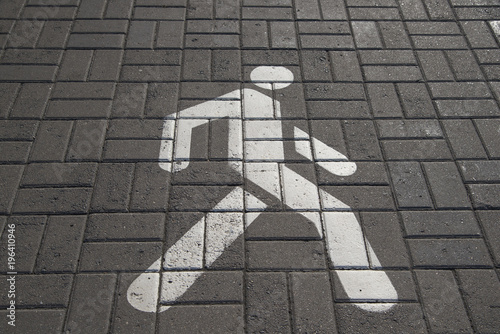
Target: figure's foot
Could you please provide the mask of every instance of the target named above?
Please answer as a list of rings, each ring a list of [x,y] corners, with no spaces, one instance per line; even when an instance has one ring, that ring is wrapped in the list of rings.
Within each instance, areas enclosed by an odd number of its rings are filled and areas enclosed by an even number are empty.
[[[384,271],[374,270],[335,270],[336,273],[350,301],[354,302],[356,306],[367,311],[376,312],[383,312],[393,307],[398,298],[397,292],[389,278]]]

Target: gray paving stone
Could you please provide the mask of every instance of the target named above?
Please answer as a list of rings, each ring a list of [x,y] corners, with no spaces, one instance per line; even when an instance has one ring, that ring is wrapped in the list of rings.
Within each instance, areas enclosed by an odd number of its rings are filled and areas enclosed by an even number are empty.
[[[173,48],[178,49],[183,47],[184,25],[183,21],[160,21],[158,27],[156,42],[156,48]]]
[[[213,333],[229,334],[236,333],[240,334],[244,333],[244,314],[243,307],[239,305],[215,305],[211,306],[205,305],[194,305],[190,306],[175,306],[163,313],[159,315],[159,322],[158,327],[160,332],[171,331],[181,334],[198,333],[208,334]]]
[[[71,288],[73,279],[72,275],[62,274],[47,274],[43,275],[16,275],[16,306],[27,307],[33,308],[34,307],[42,308],[46,307],[59,308],[66,308],[69,303]],[[0,304],[3,306],[8,304],[7,293],[0,297]],[[4,291],[6,291],[6,285],[2,279],[2,287],[5,287]]]
[[[139,20],[143,19],[148,20],[185,20],[186,10],[187,9],[178,7],[151,7],[153,8],[145,7],[135,7],[134,9],[133,18]]]
[[[496,184],[475,184],[467,186],[472,199],[474,209],[496,209],[500,208],[500,185]]]
[[[429,182],[432,195],[437,209],[457,209],[461,208],[463,209],[470,208],[471,206],[466,190],[456,166],[453,162],[424,162],[423,165],[427,178]]]
[[[417,82],[422,80],[422,76],[419,67],[415,66],[363,66],[363,69],[366,81],[373,82]]]
[[[77,267],[81,244],[85,227],[86,216],[51,216],[48,221],[44,239],[41,245],[36,264],[35,271],[40,273],[53,272],[75,272]]]
[[[80,257],[79,268],[80,272],[97,272],[120,271],[145,271],[155,261],[161,256],[163,243],[159,242],[139,242],[100,242],[84,243],[82,247],[82,252]]]
[[[118,80],[123,52],[122,50],[96,50],[94,53],[94,58],[88,76],[88,80],[93,81],[116,81]]]
[[[361,212],[361,219],[366,239],[368,240],[383,268],[409,268],[410,264],[408,254],[404,243],[400,225],[396,213],[377,212],[369,213]]]
[[[18,309],[16,312],[16,331],[22,333],[40,333],[54,331],[62,332],[65,316],[65,310],[48,310],[40,309],[26,310]],[[12,330],[12,326],[8,325],[7,321],[3,321],[0,325],[0,331],[7,333]],[[8,311],[1,310],[0,315],[5,319],[7,319]]]
[[[271,20],[291,20],[293,17],[293,13],[291,8],[283,7],[242,7],[242,18],[245,19]]]
[[[429,16],[431,20],[453,20],[455,19],[454,14],[449,4],[438,0],[423,0],[426,7],[429,13]]]
[[[395,207],[390,188],[387,186],[325,186],[320,187],[351,207],[358,210],[393,210]]]
[[[203,161],[193,161],[188,168],[173,175],[172,182],[173,184],[186,185],[243,185],[243,176],[230,168],[228,162],[219,162],[211,161],[207,162]]]
[[[324,20],[345,20],[347,17],[345,5],[343,1],[337,0],[320,0],[321,9]]]
[[[117,34],[99,34],[96,33],[92,34],[71,34],[68,41],[67,47],[73,49],[119,49],[123,47],[125,38],[124,39],[125,35]]]
[[[337,325],[340,333],[357,333],[361,332],[372,333],[401,333],[405,332],[410,333],[428,333],[420,304],[414,303],[401,303],[397,305],[392,309],[387,312],[381,313],[368,313],[349,303],[336,303],[337,319]],[[362,323],[358,319],[366,319]]]
[[[261,270],[293,270],[322,269],[326,268],[324,246],[322,242],[311,241],[307,242],[303,241],[246,241],[247,264],[250,269]]]
[[[87,188],[42,188],[38,189],[23,189],[19,190],[18,194],[13,207],[12,211],[16,213],[46,213],[50,214],[57,213],[68,213],[73,214],[86,213],[88,209],[88,205],[91,194],[91,189]]]
[[[383,163],[377,162],[357,162],[357,168],[356,173],[350,176],[337,176],[329,172],[322,168],[317,168],[318,185],[387,185],[388,183],[387,173]]]
[[[440,51],[418,51],[417,54],[421,64],[424,73],[427,80],[432,81],[444,81],[442,80],[451,81],[454,79],[453,74],[445,57],[445,52],[438,50]]]
[[[424,84],[420,83],[398,83],[396,85],[406,117],[409,118],[434,118],[436,114],[430,97],[428,93]]]
[[[347,119],[351,118],[356,119],[369,119],[371,116],[367,102],[363,101],[310,101],[306,103],[309,116],[313,119]]]
[[[212,50],[212,81],[235,81],[237,82],[241,81],[241,55],[239,50]]]
[[[65,330],[71,332],[77,332],[82,330],[100,333],[106,332],[109,327],[109,318],[111,314],[113,305],[115,288],[117,279],[116,274],[84,275],[81,274],[76,276],[74,289],[71,300],[71,304],[66,322]]]
[[[211,50],[184,50],[183,55],[183,62],[182,81],[209,81],[211,77]]]
[[[497,45],[495,40],[491,33],[485,21],[461,21],[460,23],[472,48],[487,48],[491,47],[495,48]]]
[[[500,59],[498,54],[497,54],[495,49],[477,49],[473,51],[476,55],[478,59],[479,64],[496,64],[500,63]]]
[[[90,214],[85,231],[85,241],[109,241],[132,240],[162,240],[164,236],[164,230],[165,218],[163,213],[118,213],[114,214]]]
[[[397,8],[387,8],[365,7],[352,8],[352,7],[348,9],[350,16],[352,20],[381,20],[379,21],[388,20],[400,20],[399,12]]]
[[[2,3],[1,7],[2,11],[1,12],[2,14],[0,15],[2,19],[5,18],[10,18],[14,19],[17,18],[21,11],[23,7],[23,3],[21,2],[10,2],[6,3]]]
[[[288,22],[272,21],[270,22],[271,44],[271,48],[290,48],[292,49],[297,48],[296,34],[295,30],[295,26],[293,22]]]
[[[131,306],[127,299],[127,291],[130,285],[138,276],[138,274],[121,273],[118,278],[118,285],[116,297],[116,304],[115,304],[111,321],[111,329],[115,332],[125,332],[133,334],[137,334],[141,333],[148,334],[153,334],[155,331],[157,312],[139,312]]]
[[[151,118],[162,118],[177,111],[177,103],[179,87],[178,83],[149,83],[148,86],[146,101],[144,109],[144,113],[146,117]]]
[[[187,20],[187,33],[205,33],[209,32],[214,33],[233,33],[237,34],[241,31],[237,21],[229,20],[219,20],[215,21],[209,20]],[[246,21],[247,23],[251,22]]]
[[[168,81],[172,81],[174,82],[180,79],[180,66],[149,66],[145,65],[137,66],[122,66],[121,77],[120,75],[121,81],[136,82],[142,82],[146,81],[151,82]]]
[[[157,161],[161,142],[160,140],[107,140],[104,148],[103,159],[106,161]]]
[[[500,241],[499,243],[500,230],[498,227],[500,221],[499,218],[499,211],[482,211],[478,213],[478,215],[480,220],[484,231],[486,240],[489,247],[493,254],[496,265],[500,264]]]
[[[178,50],[144,50],[126,50],[124,54],[123,60],[123,64],[132,65],[181,65],[181,52]]]
[[[0,118],[6,118],[8,115],[17,95],[18,89],[19,91],[20,84],[10,83],[0,83]]]
[[[0,159],[1,162],[14,163],[26,163],[30,150],[31,146],[31,142],[22,142],[18,141],[10,142],[2,141],[4,142],[0,142],[0,151],[3,153]]]
[[[391,65],[397,64],[408,65],[417,65],[416,59],[412,51],[408,50],[360,50],[360,55],[361,63],[364,65],[390,64]]]
[[[111,111],[111,117],[115,118],[138,117],[142,117],[144,111],[148,85],[145,83],[122,83],[116,85],[116,92]],[[148,133],[143,133],[144,137]]]
[[[110,121],[107,131],[106,139],[162,139],[162,134],[163,122],[159,120],[137,119],[116,119]]]
[[[349,152],[350,158],[354,160],[365,160],[374,161],[381,160],[382,156],[373,123],[369,121],[360,121],[354,120],[352,121],[344,121],[345,137]]]
[[[372,111],[375,118],[402,117],[403,114],[395,88],[393,84],[385,83],[387,84],[367,84],[368,96],[371,102]]]
[[[364,100],[365,96],[364,91],[362,85],[358,84],[350,83],[339,83],[323,84],[317,83],[319,84],[305,84],[305,95],[306,99],[311,100]]]
[[[211,49],[234,49],[239,48],[239,36],[232,34],[210,34],[212,35],[204,34],[191,34],[187,35],[186,34],[185,45],[186,48]]]
[[[500,15],[500,10],[498,7],[494,7],[486,9],[481,7],[457,7],[455,9],[456,15],[459,20],[493,20],[497,19]]]
[[[87,73],[91,63],[93,52],[92,50],[65,50],[63,59],[57,76],[57,80],[62,81],[82,81],[86,79]]]
[[[433,50],[451,50],[455,49],[462,50],[467,49],[467,45],[465,39],[461,36],[430,35],[415,35],[411,36],[416,49]]]
[[[399,0],[399,5],[403,14],[404,20],[427,20],[428,18],[426,13],[425,8],[421,0]]]
[[[83,1],[79,8],[78,16],[76,17],[81,18],[102,18],[105,8],[106,4],[106,0],[85,0],[87,1]]]
[[[424,239],[420,240],[407,240],[415,268],[470,268],[491,267],[492,263],[486,245],[482,239]]]
[[[457,80],[461,81],[474,80],[482,80],[483,76],[479,67],[471,51],[447,51],[446,54],[450,62],[450,65]]]
[[[64,157],[71,133],[73,122],[65,121],[42,121],[40,125],[30,156],[30,161],[63,161]]]
[[[52,87],[52,84],[29,83],[31,84],[23,84],[10,114],[10,118],[35,118],[39,119],[42,118]]]
[[[99,166],[94,192],[90,208],[92,212],[122,212],[127,211],[129,203],[130,190],[132,182],[134,170],[134,165],[129,163],[106,163]]]
[[[299,65],[299,53],[295,50],[246,50],[242,52],[242,65],[253,65],[257,66],[266,65]]]
[[[287,277],[285,273],[262,273],[257,272],[253,273],[248,273],[246,277],[246,328],[248,332],[256,333],[260,331],[279,332],[291,332],[291,326],[289,317]]]
[[[430,139],[426,140],[386,140],[381,142],[385,153],[386,159],[391,160],[451,160],[452,156],[446,143],[444,140],[436,139]]]
[[[135,171],[135,176],[131,194],[130,207],[130,211],[163,211],[167,208],[169,184],[169,175],[159,167],[157,163],[137,163]]]
[[[483,183],[494,182],[498,181],[498,172],[500,169],[500,161],[494,160],[473,160],[469,161],[459,161],[458,164],[459,168],[466,183]]]
[[[430,197],[422,170],[418,162],[392,162],[388,164],[395,191],[395,193],[399,208],[433,208],[431,197]]]
[[[78,162],[85,161],[99,161],[101,158],[107,122],[103,120],[79,120],[75,122],[74,129],[68,148],[66,159],[69,161],[74,161]]]
[[[330,58],[332,62],[333,71],[333,75],[334,81],[341,82],[341,81],[352,82],[357,82],[362,81],[362,75],[360,66],[358,60],[354,51],[329,51]]]
[[[83,118],[106,118],[110,114],[111,108],[111,100],[53,100],[48,105],[46,114],[46,118],[55,118],[59,119],[64,118],[68,119]]]
[[[354,49],[354,45],[353,38],[347,35],[300,35],[300,42],[303,49],[318,49],[325,50],[323,49],[332,50],[350,50]]]
[[[464,298],[471,315],[473,324],[476,330],[481,333],[495,332],[500,325],[500,313],[499,302],[500,298],[499,287],[500,281],[493,270],[457,270],[458,277],[463,293]]]
[[[7,44],[8,47],[17,48],[34,48],[37,42],[40,33],[43,27],[43,22],[39,20],[17,20],[13,28],[10,33],[10,37]]]
[[[470,333],[472,330],[460,292],[452,271],[420,270],[415,272],[423,301],[425,315],[429,322],[431,331],[443,333]]]
[[[211,186],[198,187],[196,186],[174,186],[172,188],[169,203],[169,210],[174,211],[211,211],[216,204],[232,191],[235,187]]]
[[[355,41],[358,48],[382,48],[382,42],[378,34],[376,27],[376,23],[372,21],[355,21],[351,23],[351,24]],[[352,9],[349,9],[352,18]]]
[[[411,43],[402,23],[397,21],[382,21],[378,23],[384,44],[387,49],[411,49]]]
[[[127,20],[75,20],[72,29],[72,33],[120,33],[124,34],[128,32],[127,31],[129,23]]]
[[[0,269],[3,273],[11,271],[7,267],[8,244],[7,240],[8,237],[7,230],[11,224],[15,224],[15,229],[14,233],[16,240],[16,258],[15,271],[20,273],[25,272],[32,272],[35,262],[38,250],[44,231],[46,224],[46,217],[42,216],[11,216],[7,221],[7,225],[5,225],[5,231],[2,235],[2,243],[0,247],[2,254],[0,254],[0,258],[2,262]]]
[[[23,171],[23,166],[5,165],[0,165],[0,186],[2,190],[0,197],[0,212],[5,213],[9,213],[15,197],[16,193]]]
[[[412,237],[428,237],[451,236],[474,236],[479,237],[481,234],[477,221],[472,211],[403,211],[401,213],[405,229],[406,235]]]
[[[482,144],[478,134],[471,120],[444,120],[442,123],[446,132],[448,139],[449,140],[454,154],[457,159],[463,159],[486,158],[487,156],[486,152]]]
[[[93,163],[37,163],[35,164],[30,164],[26,167],[23,178],[21,182],[21,187],[37,187],[60,186],[93,187],[95,176],[97,169],[97,164]]]
[[[249,221],[251,221],[251,225],[247,227],[245,234],[247,240],[316,240],[320,239],[320,235],[314,222],[297,213],[281,212],[266,212],[264,213],[256,212],[254,213],[247,213],[246,216],[247,225]]]
[[[421,138],[442,138],[443,136],[439,123],[435,120],[405,120],[407,121],[399,120],[380,120],[376,122],[379,130],[380,139],[385,139],[406,138],[410,139]]]
[[[496,119],[490,119],[488,120],[476,120],[475,122],[480,135],[482,137],[484,144],[489,156],[492,158],[500,158],[500,138],[498,135],[498,129],[500,125],[500,120]]]
[[[471,117],[494,117],[500,115],[500,110],[497,105],[493,99],[489,100],[442,100],[436,101],[437,108],[440,114],[443,118],[454,118],[458,117],[462,118]]]
[[[330,282],[326,273],[312,273],[294,273],[290,274],[291,293],[293,302],[292,306],[294,325],[294,329],[299,333],[306,333],[310,332],[319,333],[337,333]]]
[[[296,18],[299,20],[316,20],[321,19],[319,4],[317,1],[312,0],[308,0],[296,4],[295,8]]]
[[[242,48],[266,48],[269,46],[268,31],[267,21],[257,21],[243,20],[241,26],[241,42]]]
[[[49,65],[57,65],[60,61],[62,55],[62,51],[56,50],[36,50],[38,49],[31,50],[7,49],[3,54],[1,58],[1,63],[6,64],[26,64]]]
[[[317,82],[319,81],[332,82],[332,74],[331,65],[326,51],[301,51],[301,53],[303,60],[302,66],[304,70],[304,81],[313,81]]]
[[[299,21],[298,24],[298,29],[300,34],[342,34],[347,35],[351,34],[350,29],[348,22],[344,21]],[[341,2],[337,0],[330,0],[329,3]]]
[[[107,5],[106,13],[105,14],[105,18],[117,18],[128,19],[132,16],[131,15],[133,4],[133,0],[119,1],[121,0],[108,0]]]

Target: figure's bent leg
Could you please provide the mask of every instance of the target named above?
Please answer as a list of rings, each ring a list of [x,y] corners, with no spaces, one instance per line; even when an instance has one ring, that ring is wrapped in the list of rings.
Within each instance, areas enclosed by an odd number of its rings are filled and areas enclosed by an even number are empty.
[[[371,269],[367,250],[374,254],[370,245],[366,242],[360,225],[356,216],[347,205],[320,189],[323,206],[335,211],[323,212],[323,223],[329,258],[349,298],[356,306],[369,311],[383,311],[392,307],[397,299],[397,293],[385,271]],[[320,202],[317,186],[289,168],[283,165],[282,171],[284,194],[284,203],[294,210],[311,211],[320,209]]]

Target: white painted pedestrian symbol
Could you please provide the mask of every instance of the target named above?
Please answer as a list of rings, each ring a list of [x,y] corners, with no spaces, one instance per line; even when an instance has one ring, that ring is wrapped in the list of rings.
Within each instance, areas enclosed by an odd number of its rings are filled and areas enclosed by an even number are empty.
[[[297,213],[314,223],[320,236],[324,237],[332,266],[351,302],[365,310],[377,312],[384,311],[392,307],[398,299],[397,292],[382,267],[368,240],[364,236],[359,221],[350,207],[290,168],[286,164],[280,102],[254,89],[245,88],[233,91],[218,98],[183,110],[170,116],[164,121],[163,136],[159,158],[161,169],[174,173],[187,169],[190,163],[191,143],[193,130],[214,120],[223,118],[227,119],[229,124],[227,161],[231,168]],[[144,312],[161,312],[166,310],[188,290],[203,273],[204,268],[208,269],[260,214],[265,211],[267,205],[248,189],[236,187],[193,226],[155,262],[131,284],[127,292],[128,301],[135,308]],[[313,162],[335,175],[348,176],[356,172],[356,164],[349,161],[347,157],[299,128],[294,126],[293,137],[295,151],[306,160]],[[288,87],[293,81],[293,73],[284,67],[261,66],[251,71],[251,80],[258,87],[273,91]],[[243,215],[244,207],[248,213],[244,222]]]

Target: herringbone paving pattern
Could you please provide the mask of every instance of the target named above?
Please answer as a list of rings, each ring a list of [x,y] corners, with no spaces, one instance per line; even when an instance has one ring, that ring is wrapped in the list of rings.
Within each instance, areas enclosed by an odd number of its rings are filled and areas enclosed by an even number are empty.
[[[0,274],[0,333],[500,333],[500,1],[494,0],[0,0]],[[329,247],[313,222],[325,219],[319,212],[299,212],[250,182],[251,172],[237,157],[231,169],[227,162],[228,151],[247,159],[282,142],[284,155],[269,186],[279,190],[288,179],[283,168],[320,187],[322,211],[336,211],[323,196],[334,196],[352,209],[363,230],[372,269],[385,271],[398,295],[395,307],[383,312],[371,312],[354,305],[328,256]],[[245,122],[245,147],[229,147],[231,119],[217,119],[196,127],[188,151],[190,167],[176,173],[167,172],[158,162],[167,134],[164,121],[179,112],[251,87],[274,101],[275,118],[284,132],[268,142],[265,124]],[[170,307],[162,312],[144,312],[132,307],[127,297],[134,280],[191,231],[198,221],[203,221],[201,255],[198,280],[178,299],[159,289],[158,303]],[[353,176],[335,175],[317,164],[298,154],[292,144],[298,130],[319,140],[358,165]],[[259,66],[283,66],[293,74],[293,83],[282,89],[255,88],[250,73]],[[236,235],[216,260],[208,262],[218,251],[209,244],[222,234],[214,207],[247,225],[244,233]],[[239,186],[259,194],[221,208],[216,206]],[[309,193],[284,189],[283,200],[308,198]],[[15,267],[9,269],[9,240],[15,234]],[[15,297],[9,297],[9,273],[15,270]],[[152,271],[170,277],[166,260]],[[9,324],[9,305],[15,300],[15,327]],[[264,213],[255,212],[260,200],[268,205]]]

